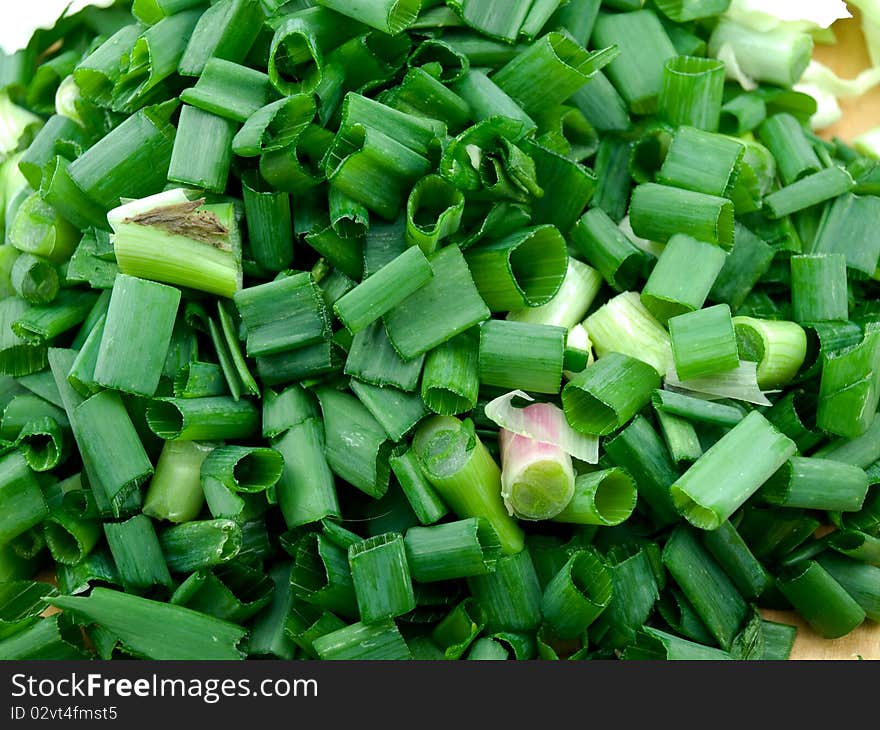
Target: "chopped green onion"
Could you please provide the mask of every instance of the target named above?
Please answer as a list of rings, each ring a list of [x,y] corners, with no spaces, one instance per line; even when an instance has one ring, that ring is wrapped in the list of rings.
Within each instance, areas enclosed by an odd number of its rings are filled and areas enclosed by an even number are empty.
[[[880,396],[880,384],[876,376],[880,362],[880,330],[869,330],[861,342],[839,352],[828,355],[822,368],[817,413],[817,426],[827,432],[849,438],[855,438],[865,433],[874,420]]]
[[[394,475],[413,511],[422,525],[430,525],[437,522],[449,512],[448,508],[424,476],[419,466],[418,460],[413,450],[410,449],[402,453],[394,453],[389,460],[389,464]],[[410,561],[413,572],[417,574],[416,560],[410,556]],[[420,580],[416,574],[416,579]]]
[[[159,437],[166,440],[216,440],[246,438],[258,430],[258,411],[249,401],[236,401],[228,397],[206,397],[202,398],[158,398],[150,401],[146,411],[146,419],[150,429]]]
[[[267,190],[257,182],[247,178],[242,178],[242,190],[250,247],[255,260],[262,267],[270,271],[281,271],[289,266],[293,257],[293,232],[290,208],[290,199],[287,193]]]
[[[172,572],[185,573],[221,564],[234,559],[241,549],[242,541],[241,527],[235,521],[223,519],[191,521],[167,528],[160,533],[159,539],[168,567]]]
[[[721,115],[724,86],[724,64],[715,59],[686,56],[676,56],[665,61],[661,88],[659,96],[659,113],[668,122],[675,125],[686,125],[711,132],[717,131]]]
[[[352,380],[350,386],[353,392],[382,426],[393,441],[400,441],[407,433],[413,429],[421,418],[428,414],[421,397],[417,394],[405,392],[392,387],[381,387]]]
[[[165,442],[156,465],[155,472],[146,492],[142,513],[156,519],[180,523],[191,521],[197,517],[204,503],[204,494],[201,486],[200,475],[203,462],[213,448],[193,441],[175,440]]]
[[[550,394],[559,392],[561,382],[565,341],[565,330],[560,327],[499,320],[489,320],[480,327],[479,366],[481,383],[506,388],[520,388],[530,391]]]
[[[625,291],[633,286],[641,270],[644,258],[642,253],[617,226],[602,208],[594,207],[583,215],[572,230],[570,235],[572,244],[579,253],[600,272],[607,282],[618,291]]]
[[[56,269],[49,261],[27,253],[17,256],[10,272],[10,279],[13,291],[27,302],[33,304],[46,304],[51,302],[58,294],[60,287],[59,277]]]
[[[777,431],[769,421],[754,410],[702,455],[670,489],[675,506],[689,522],[702,529],[716,529],[772,476],[783,463],[796,453],[796,445],[789,439]],[[751,454],[749,461],[742,461],[745,453]],[[761,449],[754,449],[757,443]]]
[[[838,583],[826,569],[816,561],[810,560],[783,570],[777,579],[778,588],[811,627],[825,638],[837,638],[849,632],[865,620],[865,612],[849,593]]]
[[[581,550],[574,553],[559,572],[545,587],[541,607],[542,616],[560,639],[573,638],[581,634],[602,612],[607,606],[612,596],[612,580],[610,572],[596,552],[591,550]]]
[[[629,518],[636,506],[637,493],[635,481],[627,472],[615,466],[614,468],[578,475],[575,481],[574,494],[565,508],[551,519],[560,522],[588,525],[616,526]]]
[[[428,175],[416,183],[408,197],[406,210],[407,220],[406,238],[409,245],[420,247],[424,253],[431,254],[441,242],[459,229],[465,203],[463,193],[442,177],[435,175]]]
[[[317,638],[313,642],[314,650],[322,660],[404,660],[412,658],[410,650],[394,622],[389,620],[373,624],[355,623]]]
[[[41,522],[49,512],[36,478],[22,455],[17,451],[13,451],[0,458],[0,502],[3,506],[0,522],[0,545],[4,545]]]
[[[795,323],[781,320],[765,320],[739,316],[733,318],[739,354],[743,360],[757,362],[756,374],[758,386],[765,389],[777,388],[787,385],[793,380],[805,360],[807,349],[807,337],[803,329]]]
[[[489,524],[481,518],[471,518],[429,527],[413,527],[408,530],[405,537],[406,554],[414,580],[422,582],[440,581],[486,574],[492,570],[501,554],[498,538]]]
[[[862,506],[868,491],[869,479],[862,468],[829,459],[792,457],[766,482],[759,492],[760,496],[769,503],[787,507],[818,509],[830,511],[858,511]]]
[[[147,599],[96,586],[88,597],[57,596],[49,599],[51,604],[70,612],[88,623],[97,623],[111,632],[133,653],[150,659],[193,660],[218,659],[242,659],[242,654],[237,646],[247,632],[238,626],[182,607]],[[163,632],[156,632],[155,626],[163,626]]]
[[[270,84],[268,75],[260,71],[220,58],[211,58],[207,62],[195,85],[182,91],[180,98],[184,103],[210,113],[236,121],[243,122],[260,108],[269,103],[275,94]]]
[[[220,0],[202,14],[192,34],[178,66],[178,72],[184,76],[200,76],[210,58],[218,58],[238,63],[244,60],[262,26],[262,10],[259,4],[244,0]]]
[[[843,253],[847,260],[847,266],[870,276],[874,276],[880,259],[880,237],[873,223],[880,211],[880,204],[875,196],[843,194],[832,203],[823,217],[809,253],[817,254],[828,253]]]
[[[429,281],[433,276],[433,269],[418,246],[408,249],[340,298],[333,306],[334,311],[349,331],[355,334],[400,304]]]
[[[221,220],[216,212],[203,207],[203,200],[190,201],[186,191],[178,189],[128,203],[109,212],[108,219],[115,232],[111,237],[116,258],[123,273],[169,284],[188,287],[229,297],[241,288],[241,271],[240,250],[235,244],[235,232]]]
[[[772,577],[751,551],[737,530],[729,521],[725,521],[715,530],[703,532],[702,539],[705,546],[735,585],[744,598],[752,600],[757,599],[765,593],[773,584]]]
[[[126,591],[132,593],[145,593],[154,586],[163,586],[169,590],[172,585],[172,579],[152,522],[146,515],[140,514],[120,523],[104,523],[104,530],[106,539],[121,579]]]
[[[305,271],[291,276],[282,277],[260,285],[239,290],[233,297],[247,332],[247,353],[252,356],[270,355],[316,343],[329,339],[329,320],[321,293],[311,274]]]
[[[680,416],[657,409],[655,413],[663,438],[673,462],[677,465],[684,463],[688,465],[692,463],[702,455],[703,451],[697,431],[690,421]]]
[[[479,292],[491,311],[505,311],[542,305],[551,300],[561,287],[565,274],[567,263],[564,240],[556,228],[550,225],[524,229],[501,239],[468,249],[466,256],[467,263]]]
[[[792,256],[790,260],[791,270],[791,294],[794,320],[801,323],[811,323],[830,320],[848,320],[846,257],[841,253]]]
[[[677,315],[698,310],[702,307],[725,264],[728,257],[719,247],[699,241],[683,234],[676,234],[671,237],[651,272],[641,294],[641,302],[663,324]]]
[[[877,580],[880,575],[880,568],[864,564],[830,552],[820,554],[817,561],[845,590],[860,606],[870,620],[876,621],[880,613],[880,596],[877,589]]]
[[[730,649],[746,618],[747,604],[736,587],[708,552],[700,545],[692,531],[685,527],[679,527],[672,533],[663,550],[663,562],[714,638],[724,650]]]
[[[234,154],[243,157],[256,157],[264,153],[277,151],[285,149],[296,142],[298,138],[309,125],[315,115],[315,105],[312,97],[304,94],[297,94],[270,103],[260,108],[250,115],[231,141],[231,149]]]
[[[536,629],[541,620],[541,605],[542,593],[529,551],[524,549],[514,554],[509,554],[499,559],[493,572],[468,578],[467,583],[473,597],[486,614],[488,627],[494,631],[528,631]]]
[[[406,613],[416,606],[402,534],[386,533],[351,545],[348,550],[349,559],[361,620],[366,623],[374,623]]]
[[[425,357],[421,355],[405,361],[394,348],[381,321],[376,321],[354,336],[345,365],[345,374],[376,386],[392,386],[408,392],[417,389]]]
[[[489,311],[475,286],[466,262],[457,246],[449,245],[431,256],[429,262],[434,274],[428,283],[386,314],[384,321],[389,339],[401,357],[410,360],[446,341],[489,317]]]
[[[73,431],[82,457],[83,465],[93,490],[101,494],[115,516],[120,516],[121,511],[133,499],[140,505],[140,493],[137,488],[152,475],[154,470],[120,395],[111,391],[103,391],[68,409]],[[108,442],[114,445],[112,453],[104,447]]]
[[[442,415],[454,415],[472,410],[476,405],[480,381],[479,370],[479,341],[475,331],[470,330],[460,334],[431,350],[426,357],[421,382],[421,397],[426,407],[433,412]]]
[[[700,378],[736,368],[739,363],[737,341],[729,307],[723,303],[714,306],[672,317],[668,323],[675,367],[678,377],[685,381],[694,378]]]
[[[853,179],[845,169],[837,166],[833,166],[806,176],[769,195],[763,200],[771,218],[779,218],[795,213],[837,197],[850,191],[854,185]]]
[[[605,449],[612,462],[633,476],[636,482],[639,496],[653,518],[658,524],[667,525],[677,520],[678,515],[673,505],[670,488],[680,475],[660,437],[645,417],[639,415],[634,418],[628,426],[605,443]]]
[[[150,397],[154,394],[159,382],[169,345],[180,299],[180,292],[175,288],[125,275],[119,273],[113,288],[94,369],[94,381],[106,387]],[[133,338],[131,333],[141,333]]]
[[[735,311],[739,309],[755,285],[767,270],[773,260],[774,254],[773,248],[737,221],[735,228],[733,249],[729,252],[708,296],[712,301],[727,303]]]
[[[734,210],[732,202],[722,197],[651,183],[644,183],[634,189],[630,206],[630,219],[634,232],[640,237],[656,241],[665,242],[676,233],[684,233],[697,239],[717,245],[729,252],[734,245]]]
[[[468,430],[462,422],[453,417],[435,416],[422,421],[413,439],[413,449],[425,476],[441,497],[460,518],[484,517],[497,532],[504,554],[511,555],[520,551],[523,546],[523,535],[516,522],[508,516],[501,497],[501,471],[476,434]]]
[[[784,185],[789,185],[806,176],[819,172],[822,166],[800,123],[792,115],[783,113],[774,115],[766,120],[758,130],[761,141],[771,151],[778,167],[780,177]]]
[[[813,47],[811,34],[780,25],[771,29],[759,31],[724,17],[716,26],[709,39],[709,55],[724,59],[726,64],[735,63],[750,82],[759,81],[789,88],[798,82],[809,62]]]
[[[637,10],[633,12],[615,14],[599,13],[590,42],[597,46],[618,46],[619,54],[609,65],[607,71],[609,77],[634,114],[647,114],[657,110],[658,98],[662,90],[665,61],[677,55],[676,50],[654,12],[650,10]]]
[[[535,520],[549,519],[557,515],[571,500],[574,493],[575,477],[571,457],[556,445],[525,437],[502,429],[499,436],[502,465],[502,496],[509,512],[522,519]],[[544,429],[555,422],[556,407],[549,404],[533,404],[522,410],[522,417],[528,422],[542,423]]]
[[[325,456],[330,467],[333,472],[367,494],[378,499],[388,490],[390,471],[388,462],[391,444],[384,429],[361,402],[355,396],[324,386],[317,392],[324,420],[325,438]]]
[[[659,386],[659,377],[650,365],[623,354],[613,352],[606,355],[577,375],[562,390],[563,409],[569,423],[578,431],[600,435],[606,435],[623,426],[648,403],[654,390]]]
[[[665,329],[651,314],[641,302],[638,294],[634,292],[624,292],[610,300],[594,312],[583,322],[598,357],[604,357],[610,353],[617,352],[650,364],[660,376],[665,375],[672,363],[672,355],[669,337]]]

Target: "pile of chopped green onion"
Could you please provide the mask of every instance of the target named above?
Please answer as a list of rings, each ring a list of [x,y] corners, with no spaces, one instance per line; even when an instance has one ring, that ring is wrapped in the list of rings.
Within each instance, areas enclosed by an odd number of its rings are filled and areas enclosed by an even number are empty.
[[[839,637],[880,615],[880,162],[866,146],[823,140],[809,128],[817,101],[794,88],[809,62],[813,39],[805,30],[748,28],[719,0],[136,0],[76,13],[35,32],[25,48],[0,56],[0,439],[0,658],[303,659],[784,659],[791,652],[796,628],[766,619],[759,609],[792,609],[823,637]]]

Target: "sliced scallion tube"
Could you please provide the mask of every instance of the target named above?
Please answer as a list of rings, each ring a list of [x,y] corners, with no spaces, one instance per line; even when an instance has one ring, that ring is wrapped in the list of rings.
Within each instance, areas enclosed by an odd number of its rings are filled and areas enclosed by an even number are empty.
[[[213,447],[192,441],[174,440],[165,442],[156,465],[155,472],[146,492],[143,509],[143,513],[158,520],[166,520],[177,523],[187,522],[197,517],[204,503],[204,496],[200,480],[200,472],[202,464]]]
[[[865,433],[874,421],[880,394],[880,385],[877,381],[876,373],[880,364],[880,329],[867,332],[861,342],[838,353],[829,354],[822,368],[817,413],[817,425],[827,432],[848,438],[855,438]]]
[[[618,46],[620,53],[608,66],[607,71],[609,77],[633,113],[646,114],[656,111],[663,82],[664,64],[666,60],[677,55],[676,50],[654,12],[650,10],[637,10],[633,12],[616,14],[600,13],[595,24],[591,41],[598,46]]]
[[[612,597],[612,581],[611,574],[598,554],[592,550],[581,550],[574,553],[559,572],[545,587],[542,599],[541,610],[544,619],[560,638],[573,638],[583,632],[602,612],[606,608]]]
[[[48,509],[37,481],[22,455],[15,450],[0,458],[0,502],[4,505],[3,516],[0,520],[0,544],[6,544],[42,521],[48,514]]]
[[[237,401],[228,397],[208,397],[204,398],[161,398],[152,400],[147,407],[146,414],[147,424],[156,435],[165,440],[216,440],[245,438],[258,431],[258,412],[252,403],[243,400]]]
[[[659,375],[665,375],[672,363],[672,355],[669,336],[664,328],[642,304],[638,294],[634,292],[624,292],[610,300],[584,320],[584,325],[599,358],[614,352],[621,353],[652,365]]]
[[[737,342],[729,307],[721,304],[672,317],[668,323],[675,367],[678,377],[684,380],[703,377],[735,368],[739,362]]]
[[[83,618],[90,623],[97,623],[108,629],[134,654],[152,659],[242,659],[242,652],[236,647],[245,635],[245,630],[236,625],[182,607],[147,599],[96,586],[88,597],[57,596],[49,600],[52,604]],[[154,631],[157,625],[164,626],[161,633]]]
[[[558,327],[499,320],[489,320],[480,327],[479,366],[481,383],[506,388],[519,388],[529,391],[552,394],[559,392],[561,382],[565,342],[565,329]]]
[[[559,513],[570,501],[574,493],[574,472],[570,456],[555,444],[539,441],[502,429],[499,436],[502,465],[502,496],[508,511],[520,518],[532,520],[550,519]],[[545,422],[544,428],[555,421],[555,407],[548,404],[533,404],[522,410],[522,417],[527,421]]]
[[[731,197],[740,171],[744,150],[744,146],[732,138],[683,125],[677,130],[656,179],[663,184],[716,196]]]
[[[734,210],[732,202],[722,197],[651,183],[643,183],[634,189],[630,206],[630,221],[637,236],[651,240],[665,242],[675,233],[685,233],[697,239],[718,245],[726,251],[730,251],[734,243]]]
[[[317,638],[313,641],[314,649],[321,659],[330,660],[391,660],[412,659],[412,654],[394,622],[389,620],[373,624],[355,623]]]
[[[436,416],[422,421],[416,432],[413,442],[413,449],[425,476],[441,497],[460,518],[483,517],[492,525],[498,535],[504,553],[509,555],[519,552],[523,546],[523,535],[516,523],[508,514],[501,497],[501,471],[476,434],[468,430],[462,422],[453,417]]]
[[[635,480],[624,470],[617,467],[578,475],[575,480],[574,494],[564,509],[551,519],[555,521],[575,524],[613,526],[620,524],[630,517],[636,505],[637,493]]]
[[[555,227],[547,225],[533,228],[527,228],[503,238],[468,249],[465,258],[479,292],[491,311],[506,311],[546,304],[558,291],[564,279],[567,263],[564,240]]]
[[[715,59],[686,56],[676,56],[665,61],[661,89],[659,97],[659,113],[668,122],[675,125],[687,125],[711,132],[717,131],[721,117],[724,86],[724,64]]]
[[[420,396],[414,393],[408,393],[392,387],[381,387],[352,380],[350,386],[353,392],[385,430],[391,440],[399,442],[428,412]]]
[[[830,320],[847,320],[849,316],[847,297],[847,283],[846,256],[840,252],[808,255],[792,256],[790,260],[791,272],[791,292],[793,316],[798,323],[811,323]]]
[[[424,253],[431,254],[443,240],[458,230],[460,225],[465,203],[463,193],[446,180],[436,175],[428,175],[416,183],[407,199],[407,226],[406,233],[408,245],[420,247]]]
[[[201,15],[178,66],[178,72],[185,76],[199,76],[203,71],[207,62],[212,58],[222,58],[230,61],[239,62],[243,61],[261,28],[262,9],[245,0],[222,0],[212,6]]]
[[[354,336],[345,364],[344,373],[357,379],[380,387],[388,385],[410,392],[417,388],[425,357],[420,355],[405,361],[397,352],[390,341],[382,322],[377,320]],[[476,352],[476,336],[472,347]]]
[[[754,410],[700,457],[670,488],[674,503],[688,521],[701,529],[715,529],[727,519],[776,472],[781,465],[796,453],[797,448],[793,442],[775,429],[769,421]],[[751,453],[751,458],[745,463],[742,458],[742,453]],[[754,448],[755,443],[761,445],[760,451]]]
[[[172,572],[185,573],[225,563],[235,558],[242,546],[242,533],[240,525],[231,520],[217,519],[213,520],[196,520],[169,527],[160,533],[159,539],[168,567]]]
[[[844,168],[835,165],[801,178],[795,182],[768,195],[764,200],[764,204],[771,218],[780,218],[803,210],[812,206],[817,205],[851,191],[854,186],[854,180]]]
[[[475,286],[466,262],[457,246],[449,245],[432,255],[429,260],[434,276],[429,282],[385,315],[384,322],[388,337],[401,357],[411,360],[489,317],[489,311]]]
[[[569,423],[578,431],[600,435],[608,434],[624,425],[648,403],[654,390],[659,386],[659,377],[650,365],[620,353],[613,352],[606,355],[577,375],[562,390],[563,409]]]
[[[825,638],[835,638],[845,635],[865,620],[865,612],[849,593],[832,576],[819,562],[809,560],[802,563],[783,570],[777,579],[778,588],[811,627]]]
[[[807,338],[804,330],[795,323],[779,320],[761,320],[749,317],[734,317],[733,321],[740,357],[757,363],[757,381],[760,388],[769,389],[785,386],[792,381],[803,363],[807,349]]]
[[[641,301],[661,323],[680,314],[701,309],[728,257],[720,248],[682,234],[676,234],[671,237],[651,272],[641,294]]]
[[[862,506],[868,491],[869,479],[862,468],[829,459],[795,457],[788,460],[760,489],[759,495],[769,503],[787,507],[815,509],[830,511],[858,511]]]
[[[599,271],[607,282],[618,291],[630,289],[635,283],[642,266],[644,258],[641,252],[619,228],[603,209],[594,207],[583,215],[571,231],[570,236],[573,246],[583,257]]]
[[[324,420],[325,440],[325,456],[330,467],[336,474],[375,499],[381,497],[388,489],[390,470],[388,462],[391,445],[385,430],[375,419],[366,407],[354,396],[325,386],[317,392]]]
[[[880,236],[873,222],[880,211],[880,204],[874,195],[864,195],[844,194],[833,201],[823,217],[809,253],[817,254],[828,253],[843,253],[846,257],[848,267],[873,277],[880,258]]]
[[[699,543],[690,528],[679,527],[672,534],[663,549],[663,562],[714,638],[723,649],[729,649],[746,618],[747,604],[736,587],[712,557]]]
[[[437,522],[449,512],[448,508],[427,480],[421,470],[416,456],[412,449],[397,453],[398,449],[389,459],[390,467],[413,511],[422,525],[430,525]],[[414,573],[417,571],[414,560],[410,558],[411,567]],[[415,579],[420,580],[416,574]]]
[[[250,356],[270,355],[320,342],[329,339],[329,319],[322,296],[310,273],[303,272],[237,291],[234,299],[247,331],[247,351]]]
[[[564,327],[569,330],[579,323],[589,309],[600,289],[602,278],[597,270],[569,256],[567,270],[562,284],[552,299],[545,304],[535,307],[529,307],[509,312],[506,318],[513,321]]]
[[[472,410],[476,405],[479,388],[479,339],[475,331],[470,330],[460,334],[431,350],[426,357],[421,382],[421,397],[426,407],[433,412],[442,415],[454,415]]]
[[[736,586],[744,598],[752,600],[757,599],[772,586],[773,580],[769,573],[754,555],[736,529],[729,521],[725,521],[715,530],[702,532],[702,539],[705,546]]]
[[[150,397],[156,392],[168,349],[180,299],[180,292],[175,288],[125,275],[119,273],[113,288],[94,369],[94,381],[106,387]],[[133,338],[131,333],[141,333]],[[149,323],[143,320],[149,315]]]
[[[640,415],[634,418],[628,426],[605,443],[605,448],[612,462],[625,470],[634,477],[641,500],[645,503],[651,515],[658,524],[668,525],[678,519],[678,515],[673,505],[670,488],[680,475],[660,437],[646,418]]]
[[[467,583],[473,597],[486,614],[488,627],[495,631],[530,631],[536,629],[541,620],[541,604],[542,592],[535,571],[531,556],[528,550],[524,549],[515,554],[503,556],[497,562],[494,572],[468,578]]]
[[[10,273],[10,279],[13,291],[26,301],[32,304],[46,304],[52,301],[58,293],[60,285],[57,269],[48,261],[31,254],[23,254],[16,257]]]
[[[403,302],[412,294],[428,282],[433,276],[433,269],[419,247],[415,246],[408,249],[340,298],[333,306],[334,311],[349,331],[355,334]]]
[[[374,623],[406,613],[416,606],[402,534],[394,533],[385,533],[351,545],[348,550],[349,559],[361,620],[366,623]]]
[[[875,622],[880,614],[880,595],[878,595],[877,581],[880,576],[880,568],[853,560],[847,558],[842,555],[837,555],[829,551],[822,554],[817,558],[817,562],[832,576],[859,605],[868,617]]]
[[[169,590],[173,582],[152,522],[146,515],[140,514],[120,523],[104,523],[104,532],[112,555],[123,584],[128,592],[143,593],[154,586],[163,586]]]

